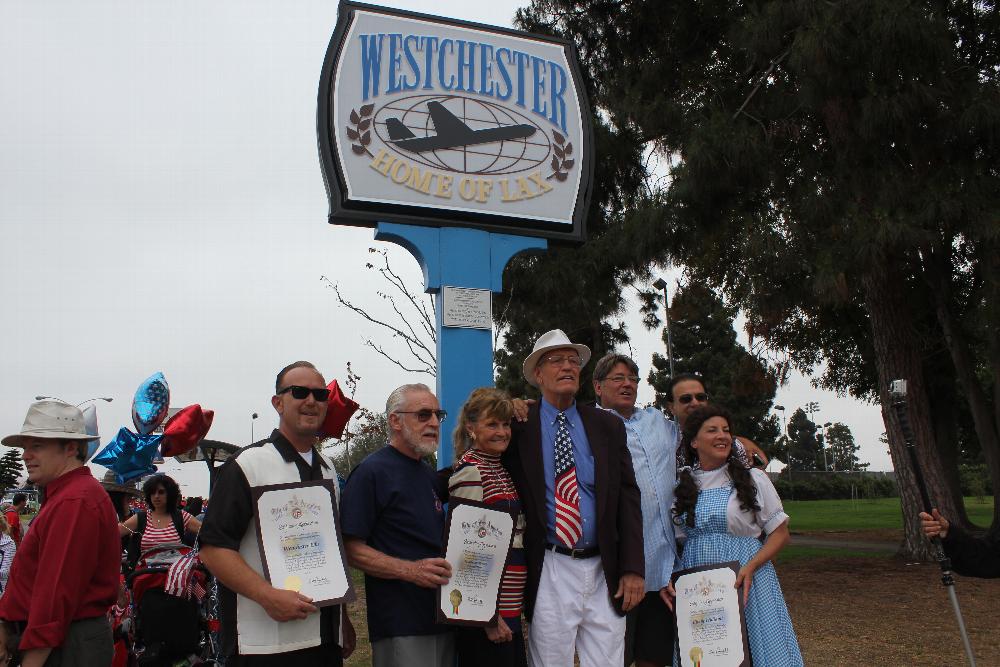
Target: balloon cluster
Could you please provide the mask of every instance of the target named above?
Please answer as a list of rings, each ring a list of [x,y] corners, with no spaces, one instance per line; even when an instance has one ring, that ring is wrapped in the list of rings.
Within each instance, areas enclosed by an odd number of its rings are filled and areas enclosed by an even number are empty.
[[[157,470],[153,462],[159,452],[164,456],[174,456],[187,452],[205,437],[212,424],[214,411],[204,410],[197,404],[186,407],[164,422],[168,412],[170,397],[169,387],[162,372],[157,372],[141,383],[135,394],[132,405],[132,417],[136,432],[132,432],[128,427],[122,427],[114,438],[93,458],[93,462],[112,470],[115,474],[117,481],[120,485]],[[152,432],[163,423],[162,434]],[[94,421],[94,431],[96,435],[96,415]],[[89,424],[85,413],[85,424]]]

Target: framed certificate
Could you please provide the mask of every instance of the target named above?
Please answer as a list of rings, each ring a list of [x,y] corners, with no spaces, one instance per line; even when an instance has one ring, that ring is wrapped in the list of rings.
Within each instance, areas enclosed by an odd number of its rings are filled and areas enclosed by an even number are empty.
[[[681,667],[752,667],[741,589],[734,588],[740,564],[734,561],[686,569],[675,573],[672,578],[676,592],[675,612],[680,661]]]
[[[300,592],[313,599],[313,604],[319,607],[344,603],[355,600],[355,593],[346,569],[346,558],[339,526],[334,481],[326,479],[306,482],[260,486],[251,489],[255,507],[255,523],[264,575],[272,586]]]
[[[508,560],[514,535],[515,515],[479,502],[453,498],[446,530],[447,539],[444,557],[451,565],[452,573],[449,583],[439,588],[437,618],[439,623],[479,626],[486,626],[496,617],[501,579]]]

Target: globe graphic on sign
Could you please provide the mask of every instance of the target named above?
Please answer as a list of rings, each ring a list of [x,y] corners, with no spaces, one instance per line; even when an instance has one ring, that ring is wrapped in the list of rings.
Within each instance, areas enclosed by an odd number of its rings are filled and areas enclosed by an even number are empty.
[[[376,134],[386,147],[405,159],[436,169],[473,175],[498,175],[529,171],[546,162],[551,152],[551,143],[544,129],[528,117],[499,104],[472,98],[448,95],[420,95],[396,99],[386,104],[375,113],[373,126]]]

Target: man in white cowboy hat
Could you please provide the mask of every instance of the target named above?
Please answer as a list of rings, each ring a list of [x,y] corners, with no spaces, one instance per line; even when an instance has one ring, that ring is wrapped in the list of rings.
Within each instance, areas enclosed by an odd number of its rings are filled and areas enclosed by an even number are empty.
[[[503,460],[519,488],[526,518],[525,547],[528,563],[525,608],[529,623],[529,650],[533,664],[549,667],[572,667],[577,652],[581,667],[623,664],[625,623],[624,614],[644,597],[644,560],[640,500],[622,421],[604,410],[576,403],[581,370],[592,354],[586,346],[572,343],[561,329],[543,333],[522,365],[525,379],[540,390],[543,398],[529,408],[527,421],[512,423],[512,442]]]
[[[81,410],[60,401],[46,400],[31,404],[20,433],[3,438],[2,445],[21,448],[29,482],[44,488],[45,501],[18,549],[10,574],[10,584],[0,601],[0,615],[9,630],[20,634],[19,646],[23,667],[57,664],[64,667],[110,665],[113,657],[112,632],[106,615],[118,593],[121,550],[115,513],[110,498],[85,465],[88,443],[95,436],[87,434]]]

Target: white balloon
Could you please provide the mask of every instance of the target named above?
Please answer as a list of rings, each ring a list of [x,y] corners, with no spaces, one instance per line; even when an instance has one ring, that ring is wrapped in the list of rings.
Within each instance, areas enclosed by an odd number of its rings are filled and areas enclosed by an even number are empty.
[[[96,406],[92,404],[88,404],[81,408],[86,433],[90,435],[94,436],[94,440],[88,441],[88,451],[87,458],[88,460],[94,456],[99,446],[99,433],[97,419]]]

